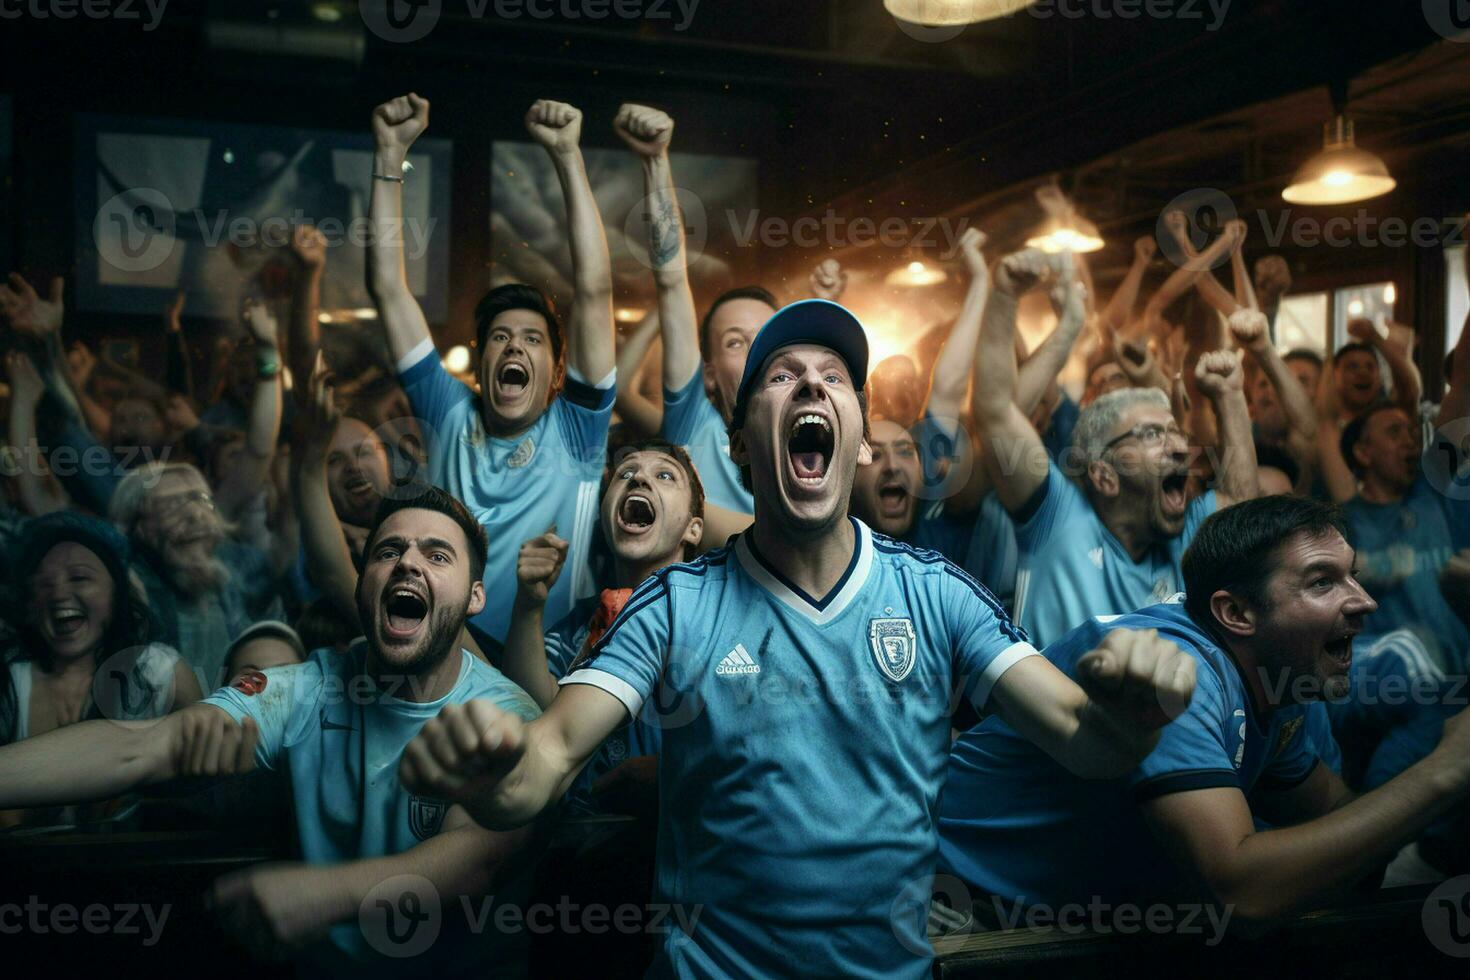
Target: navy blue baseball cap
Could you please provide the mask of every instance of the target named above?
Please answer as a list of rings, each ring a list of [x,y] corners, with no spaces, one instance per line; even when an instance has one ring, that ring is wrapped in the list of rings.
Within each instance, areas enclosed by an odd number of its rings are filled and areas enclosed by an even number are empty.
[[[761,328],[750,346],[732,412],[732,426],[738,428],[742,425],[749,394],[768,359],[779,349],[796,344],[815,344],[832,349],[845,361],[855,389],[861,391],[866,384],[869,350],[866,334],[859,320],[843,306],[824,299],[807,299],[790,304],[777,311]]]

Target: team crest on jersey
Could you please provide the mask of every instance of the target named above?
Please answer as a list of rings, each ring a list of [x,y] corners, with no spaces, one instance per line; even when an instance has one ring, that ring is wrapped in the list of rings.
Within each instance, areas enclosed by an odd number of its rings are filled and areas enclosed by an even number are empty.
[[[1304,716],[1299,716],[1285,722],[1281,729],[1272,753],[1273,758],[1280,755],[1284,750],[1305,720]]]
[[[906,678],[914,666],[917,649],[915,628],[910,618],[877,618],[870,621],[870,645],[878,667],[891,681],[900,682]]]
[[[534,440],[528,437],[517,446],[507,459],[507,465],[511,468],[521,468],[529,464],[535,456],[536,446]]]
[[[416,838],[422,841],[437,835],[442,827],[449,805],[444,801],[411,794],[409,802],[409,818],[410,828]]]

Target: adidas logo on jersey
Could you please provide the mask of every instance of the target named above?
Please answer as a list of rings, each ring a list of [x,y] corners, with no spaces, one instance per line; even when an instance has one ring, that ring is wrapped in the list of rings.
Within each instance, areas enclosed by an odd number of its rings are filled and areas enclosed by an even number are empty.
[[[1103,566],[1103,550],[1100,546],[1089,550],[1088,555],[1089,558],[1096,568],[1101,569]]]
[[[760,673],[760,667],[751,657],[742,644],[737,644],[718,664],[715,669],[716,675],[732,675],[755,674]]]

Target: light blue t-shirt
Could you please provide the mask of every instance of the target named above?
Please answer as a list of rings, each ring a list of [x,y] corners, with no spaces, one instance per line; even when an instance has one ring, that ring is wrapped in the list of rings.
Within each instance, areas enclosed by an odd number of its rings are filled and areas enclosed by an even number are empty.
[[[631,757],[659,754],[659,729],[656,724],[651,725],[635,720],[610,735],[577,777],[564,799],[570,815],[591,815],[603,812],[592,791],[592,784]],[[548,669],[555,678],[563,677],[584,646],[591,632],[591,622],[600,605],[599,596],[592,596],[578,602],[569,614],[544,633],[544,646]]]
[[[568,371],[564,388],[526,433],[514,439],[497,439],[486,434],[475,395],[446,372],[431,344],[425,353],[399,374],[423,431],[429,456],[429,480],[457,497],[486,529],[490,544],[484,576],[486,599],[484,609],[470,621],[499,644],[504,641],[517,584],[516,567],[520,544],[555,527],[559,536],[570,543],[564,570],[551,590],[545,612],[551,622],[565,616],[575,601],[596,591],[588,561],[598,516],[600,482],[605,463],[607,435],[615,391],[612,372],[594,387]]]
[[[937,551],[961,567],[996,596],[1007,611],[1012,610],[1018,557],[1014,523],[993,492],[985,497],[976,513],[958,519],[945,514],[943,500],[928,503],[903,540],[917,547]]]
[[[702,371],[696,370],[687,383],[677,392],[664,388],[662,438],[684,448],[692,460],[699,475],[708,501],[720,507],[740,513],[752,514],[754,507],[752,494],[741,485],[739,469],[730,458],[726,423],[718,410],[705,394]]]
[[[639,586],[586,662],[561,682],[592,684],[620,699],[631,715],[661,727],[660,818],[655,900],[700,916],[688,930],[675,920],[660,947],[649,976],[709,977],[830,976],[891,978],[928,976],[930,953],[924,934],[924,908],[906,900],[917,889],[927,898],[936,855],[934,813],[948,749],[952,698],[963,695],[982,707],[1002,672],[1035,650],[985,589],[943,556],[892,541],[853,519],[855,545],[849,566],[827,596],[818,600],[802,592],[759,554],[749,533],[693,562],[663,568]]]
[[[997,717],[988,718],[955,740],[940,807],[941,869],[990,894],[1002,917],[1019,905],[1103,902],[1147,905],[1177,897],[1199,898],[1146,826],[1139,804],[1166,794],[1230,786],[1249,796],[1255,788],[1288,789],[1306,779],[1318,762],[1312,736],[1328,730],[1322,703],[1285,705],[1259,718],[1235,660],[1175,602],[1154,605],[1132,614],[1089,619],[1043,653],[1063,672],[1075,678],[1075,664],[1115,628],[1154,629],[1197,660],[1196,689],[1187,711],[1163,728],[1158,746],[1129,775],[1113,780],[1089,780],[1075,776]]]
[[[1071,481],[1052,463],[1046,481],[1014,526],[1019,553],[1014,606],[1017,621],[1039,647],[1048,646],[1094,615],[1120,615],[1166,599],[1183,589],[1180,559],[1202,521],[1216,510],[1217,498],[1213,489],[1188,502],[1182,534],[1172,540],[1154,545],[1141,561],[1136,561],[1101,521],[1081,488]]]
[[[1470,632],[1451,608],[1439,589],[1438,574],[1457,549],[1470,547],[1470,500],[1456,500],[1435,489],[1422,473],[1402,501],[1391,504],[1372,504],[1357,496],[1342,506],[1350,544],[1355,548],[1361,584],[1380,606],[1367,618],[1366,628],[1376,634],[1401,629],[1411,629],[1426,645],[1442,667],[1453,673],[1464,673],[1470,665]]]
[[[405,746],[445,705],[482,698],[529,721],[540,715],[534,699],[492,667],[461,649],[459,677],[450,692],[438,700],[422,703],[401,699],[395,693],[407,693],[406,686],[381,691],[363,672],[365,645],[361,640],[344,655],[326,647],[313,652],[304,663],[271,668],[213,693],[203,701],[220,707],[238,721],[251,715],[259,729],[255,760],[262,769],[288,772],[302,859],[312,864],[332,864],[401,853],[438,834],[450,806],[443,801],[410,794],[398,783],[398,765]],[[359,923],[355,921],[331,929],[332,945],[356,962],[373,960]],[[328,950],[311,958],[331,962]]]

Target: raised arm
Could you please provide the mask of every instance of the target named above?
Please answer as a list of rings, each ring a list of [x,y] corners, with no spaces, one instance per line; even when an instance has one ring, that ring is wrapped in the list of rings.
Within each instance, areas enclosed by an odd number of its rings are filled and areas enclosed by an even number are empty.
[[[182,326],[182,314],[185,303],[185,293],[179,290],[165,311],[166,363],[166,384],[172,393],[181,394],[188,398],[195,398],[191,361]]]
[[[976,352],[974,381],[971,394],[972,415],[990,464],[999,501],[1012,513],[1024,506],[1047,477],[1046,453],[1039,435],[1014,400],[1017,383],[1017,371],[1014,344],[1019,297],[1061,266],[1061,256],[1050,257],[1033,248],[1005,256],[995,267],[991,292],[985,306],[981,332]]]
[[[1259,496],[1256,455],[1249,413],[1243,390],[1243,374],[1240,351],[1220,350],[1203,354],[1196,365],[1196,377],[1200,390],[1213,406],[1218,436],[1217,448],[1219,453],[1215,472],[1218,509]]]
[[[10,350],[5,357],[5,369],[11,388],[7,436],[12,452],[16,453],[14,474],[21,505],[30,516],[37,516],[65,509],[71,504],[69,498],[51,479],[37,440],[36,411],[45,390],[44,383],[29,356],[18,350]]]
[[[340,520],[330,499],[326,462],[328,450],[341,416],[335,405],[334,391],[320,353],[305,387],[307,398],[296,425],[295,450],[292,454],[292,488],[310,580],[332,603],[337,612],[355,627],[360,626],[355,594],[358,576]]]
[[[1234,297],[1220,285],[1209,270],[1230,251],[1238,247],[1245,234],[1245,226],[1243,221],[1229,221],[1221,235],[1202,252],[1195,253],[1183,229],[1184,216],[1179,212],[1172,212],[1166,216],[1166,226],[1185,250],[1186,261],[1169,276],[1147,303],[1143,320],[1149,330],[1158,334],[1163,312],[1186,291],[1207,277],[1209,281],[1204,284],[1202,294],[1207,301],[1227,315],[1236,308]]]
[[[1421,379],[1406,350],[1379,333],[1370,320],[1355,319],[1348,322],[1347,331],[1351,338],[1370,345],[1383,357],[1389,368],[1393,391],[1393,401],[1413,419],[1419,419],[1419,402],[1422,391]]]
[[[518,585],[505,642],[501,669],[505,676],[530,694],[543,710],[549,707],[557,693],[557,684],[549,669],[546,657],[543,614],[549,592],[559,576],[567,555],[568,543],[556,536],[554,527],[545,533],[522,544],[518,557],[517,571]]]
[[[546,712],[529,724],[481,699],[446,707],[426,724],[404,751],[398,774],[404,786],[414,792],[461,804],[479,824],[500,831],[522,826],[563,795],[579,771],[606,737],[627,720],[628,713],[622,702],[602,689],[585,684],[564,684]]]
[[[309,378],[316,363],[320,340],[319,308],[320,304],[320,289],[325,267],[327,244],[322,232],[310,225],[300,225],[293,228],[291,248],[297,267],[293,282],[288,328],[287,364],[295,382],[293,386],[294,399],[298,408],[303,407],[310,396],[304,381]]]
[[[259,732],[252,718],[238,724],[224,709],[201,703],[188,706],[155,721],[117,721],[102,719],[80,722],[0,748],[0,809],[54,806],[111,798],[142,786],[184,776],[220,776],[250,771],[255,766],[254,751]]]
[[[615,409],[624,422],[646,437],[654,436],[660,431],[662,420],[662,406],[645,395],[640,386],[641,376],[650,347],[659,333],[661,321],[658,312],[646,315],[625,341],[617,359],[617,389],[615,399]]]
[[[666,113],[647,107],[624,103],[615,118],[614,128],[620,138],[637,154],[642,165],[649,230],[648,252],[657,290],[658,319],[662,332],[664,386],[677,391],[701,367],[697,335],[698,321],[688,275],[683,221],[668,155],[675,123]],[[620,362],[619,377],[624,377]]]
[[[1097,648],[1078,660],[1075,681],[1043,657],[1031,656],[1018,661],[1000,676],[990,696],[994,710],[1010,725],[1070,771],[1085,778],[1114,778],[1127,772],[1144,759],[1157,743],[1160,729],[1187,708],[1193,696],[1196,671],[1194,658],[1182,652],[1173,642],[1159,637],[1156,630],[1117,629],[1107,634]]]
[[[1306,458],[1313,454],[1316,444],[1317,413],[1310,397],[1270,341],[1269,328],[1264,314],[1252,309],[1241,309],[1228,318],[1227,325],[1236,343],[1254,358],[1276,391],[1289,424],[1288,447],[1295,456]]]
[[[280,430],[282,411],[280,356],[278,346],[278,322],[267,306],[258,302],[247,308],[244,317],[254,343],[257,372],[246,430],[246,452],[241,458],[241,464],[225,475],[218,492],[221,511],[233,519],[237,508],[253,497],[267,481]]]
[[[1386,784],[1303,823],[1257,833],[1249,804],[1237,788],[1206,789],[1169,794],[1143,804],[1143,812],[1157,835],[1182,869],[1203,880],[1219,901],[1235,909],[1242,919],[1262,922],[1296,912],[1341,894],[1379,867],[1464,796],[1470,782],[1466,761],[1470,754],[1470,721],[1463,711],[1448,722],[1437,749]],[[1308,786],[1303,789],[1325,799],[1339,799],[1343,795]],[[1330,780],[1321,764],[1308,782]]]
[[[928,414],[939,420],[957,420],[962,413],[967,389],[975,363],[975,354],[990,286],[988,269],[981,250],[986,240],[984,233],[970,226],[962,234],[959,243],[970,280],[961,311],[935,361],[926,408]]]
[[[1057,326],[1047,338],[1019,365],[1015,400],[1021,411],[1029,417],[1046,393],[1050,385],[1059,375],[1069,358],[1086,319],[1086,287],[1077,274],[1062,277],[1052,288],[1050,298],[1058,319]]]
[[[1341,411],[1333,377],[1325,372],[1318,385],[1316,407],[1318,420],[1316,438],[1316,463],[1333,503],[1344,503],[1357,495],[1357,479],[1341,452],[1340,443],[1342,427],[1339,423]]]
[[[431,336],[426,319],[408,284],[404,253],[404,228],[402,198],[404,175],[402,167],[412,143],[427,129],[430,103],[413,92],[378,106],[373,113],[372,124],[375,146],[369,214],[372,231],[367,260],[369,290],[375,301],[393,359],[400,362]]]
[[[838,259],[828,257],[818,264],[809,275],[809,289],[813,297],[839,303],[846,289],[849,279],[848,273],[842,269]],[[984,239],[983,233],[979,233],[982,246]],[[960,241],[963,245],[964,235]]]
[[[1099,328],[1104,337],[1123,331],[1131,318],[1143,277],[1150,262],[1156,253],[1158,245],[1152,236],[1142,236],[1134,242],[1134,257],[1123,279],[1099,315]]]
[[[565,103],[539,99],[529,109],[524,123],[532,138],[546,149],[554,165],[566,203],[573,276],[573,304],[568,318],[567,365],[589,384],[596,385],[614,370],[614,324],[612,302],[611,263],[600,214],[590,184],[579,144],[582,112]]]

